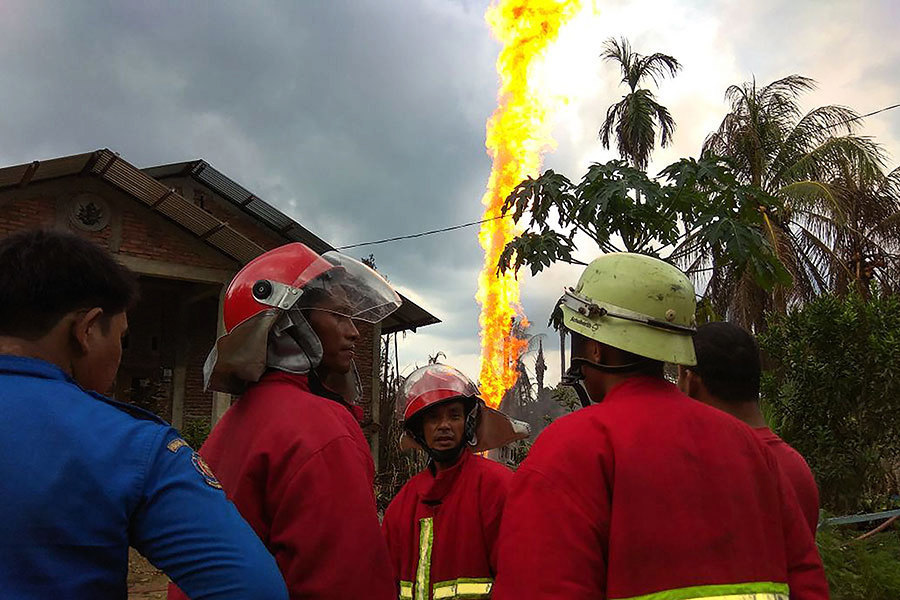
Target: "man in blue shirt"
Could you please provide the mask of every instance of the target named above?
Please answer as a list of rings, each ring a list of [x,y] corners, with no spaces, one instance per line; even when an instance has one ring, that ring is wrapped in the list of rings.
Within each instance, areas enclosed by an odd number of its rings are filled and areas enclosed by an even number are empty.
[[[32,230],[0,239],[0,533],[0,596],[19,600],[125,598],[129,545],[134,547],[175,581],[193,599],[287,600],[286,588],[273,558],[224,495],[219,484],[199,456],[165,422],[150,413],[99,395],[111,388],[121,357],[121,339],[127,329],[126,311],[138,295],[135,276],[94,243],[66,233]]]

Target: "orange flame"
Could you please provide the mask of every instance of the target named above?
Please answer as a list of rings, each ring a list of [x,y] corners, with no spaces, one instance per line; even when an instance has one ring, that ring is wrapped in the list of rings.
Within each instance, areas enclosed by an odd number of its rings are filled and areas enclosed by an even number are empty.
[[[503,45],[496,66],[500,81],[497,108],[487,123],[486,147],[493,160],[492,170],[483,199],[485,220],[499,217],[506,196],[526,177],[538,175],[543,153],[553,147],[552,130],[553,97],[530,80],[529,75],[558,36],[560,28],[580,10],[580,0],[500,0],[488,8],[486,19],[493,33]],[[486,254],[476,297],[481,307],[481,361],[480,380],[483,397],[489,406],[498,408],[505,392],[515,384],[517,377],[516,362],[528,343],[511,335],[513,317],[523,318],[518,282],[512,273],[497,275],[497,264],[503,248],[515,235],[515,227],[510,217],[488,221],[483,224],[478,238]]]

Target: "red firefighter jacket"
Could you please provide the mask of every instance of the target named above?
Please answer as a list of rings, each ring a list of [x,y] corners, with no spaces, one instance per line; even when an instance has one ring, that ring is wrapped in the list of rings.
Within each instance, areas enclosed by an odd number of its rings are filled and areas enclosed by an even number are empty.
[[[436,600],[489,598],[497,563],[497,540],[507,488],[513,474],[507,467],[464,450],[455,466],[435,474],[429,468],[416,475],[404,486],[388,507],[383,522],[383,528],[399,585],[401,600]]]
[[[827,584],[814,541],[795,498],[770,451],[757,438],[752,429],[727,414],[682,395],[676,387],[659,378],[634,377],[614,387],[601,402],[557,420],[540,435],[510,486],[500,538],[500,555],[493,599],[622,599],[661,600],[689,598],[763,600],[828,600]]]
[[[200,451],[228,495],[276,559],[292,598],[345,600],[367,598],[386,600],[396,597],[389,556],[378,523],[373,490],[374,467],[369,448],[359,426],[346,405],[311,393],[307,376],[271,371],[255,384],[223,416]],[[169,600],[184,598],[177,590],[170,589]]]
[[[805,518],[814,536],[818,525],[819,509],[819,493],[815,479],[804,457],[767,427],[754,428],[759,439],[766,443],[774,455],[780,467],[791,484],[802,509]]]

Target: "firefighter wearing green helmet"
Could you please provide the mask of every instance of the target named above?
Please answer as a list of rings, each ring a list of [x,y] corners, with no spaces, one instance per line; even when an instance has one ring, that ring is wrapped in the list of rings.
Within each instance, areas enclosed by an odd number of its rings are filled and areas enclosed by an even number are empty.
[[[670,599],[827,600],[827,585],[818,552],[795,497],[770,452],[744,423],[684,395],[664,377],[664,363],[694,365],[695,295],[691,281],[675,267],[649,256],[620,253],[601,256],[587,266],[575,287],[568,289],[560,300],[562,323],[572,336],[572,359],[564,382],[575,386],[585,407],[547,426],[514,476],[508,496],[501,530],[498,572],[492,598],[666,600]]]

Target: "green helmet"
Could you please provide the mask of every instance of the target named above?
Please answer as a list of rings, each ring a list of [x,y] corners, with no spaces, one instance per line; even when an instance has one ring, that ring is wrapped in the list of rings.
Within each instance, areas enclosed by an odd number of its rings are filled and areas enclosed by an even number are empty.
[[[689,366],[697,364],[692,336],[696,328],[695,313],[696,304],[694,287],[685,275],[674,266],[649,256],[629,253],[612,253],[597,258],[586,267],[574,289],[570,288],[560,300],[564,325],[567,329],[604,344],[647,358]]]

